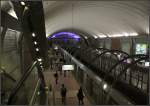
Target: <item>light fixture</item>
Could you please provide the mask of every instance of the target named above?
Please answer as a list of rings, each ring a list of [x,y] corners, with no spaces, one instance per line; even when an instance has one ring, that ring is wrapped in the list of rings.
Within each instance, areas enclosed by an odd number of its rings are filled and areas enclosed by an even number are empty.
[[[24,9],[27,10],[30,8],[27,6],[26,5]]]
[[[102,34],[97,36],[101,37],[99,38],[106,38],[107,36]]]
[[[125,35],[122,34],[113,34],[115,35],[111,35],[111,37],[121,37]]]
[[[24,3],[22,0],[21,5],[25,6],[25,1]]]
[[[86,37],[85,35],[85,39],[88,39],[87,35]]]
[[[39,48],[36,48],[36,51],[39,51]]]
[[[123,33],[121,34],[117,34],[109,35],[109,37],[123,37],[126,36],[124,37],[133,36],[137,36],[139,34],[137,33]]]
[[[145,62],[145,66],[148,67],[150,66],[150,62]]]
[[[99,36],[94,36],[95,39],[99,38],[97,37]]]
[[[123,33],[124,36],[129,36],[129,34],[127,33]]]
[[[38,42],[34,41],[34,44],[37,45],[37,43]]]
[[[40,62],[43,60],[40,58],[36,59]]]
[[[103,87],[104,91],[107,87],[107,84],[104,84]]]
[[[56,46],[53,48],[56,50],[58,50],[58,47]]]
[[[121,58],[121,54],[119,54],[117,55],[119,59]]]
[[[42,65],[42,62],[38,63],[41,65]]]
[[[35,37],[35,33],[32,33],[32,36]]]
[[[70,32],[60,32],[58,33],[57,33],[51,36],[51,38],[56,38],[62,35],[68,35],[68,37],[75,38],[80,38],[80,36],[74,33]]]
[[[137,33],[130,33],[130,36],[137,36],[139,34]]]

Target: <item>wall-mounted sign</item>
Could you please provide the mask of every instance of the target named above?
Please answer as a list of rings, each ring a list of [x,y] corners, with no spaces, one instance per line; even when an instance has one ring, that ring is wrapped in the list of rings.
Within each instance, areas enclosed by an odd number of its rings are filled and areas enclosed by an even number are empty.
[[[63,65],[62,68],[62,70],[74,70],[74,65]]]
[[[147,53],[148,45],[146,44],[136,44],[136,54],[146,54]]]
[[[145,66],[148,67],[150,66],[150,63],[149,62],[145,62]]]

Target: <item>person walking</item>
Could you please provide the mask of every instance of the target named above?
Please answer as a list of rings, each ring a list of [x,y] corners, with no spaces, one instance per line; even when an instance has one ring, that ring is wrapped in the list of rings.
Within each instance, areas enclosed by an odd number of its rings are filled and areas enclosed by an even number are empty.
[[[54,75],[56,84],[58,84],[58,74],[57,71]]]
[[[83,105],[84,103],[83,99],[84,97],[82,87],[80,87],[80,89],[78,91],[77,95],[79,103],[79,105]]]
[[[62,84],[61,91],[62,103],[63,104],[65,105],[66,103],[66,96],[67,90],[65,86],[63,85],[65,84]]]

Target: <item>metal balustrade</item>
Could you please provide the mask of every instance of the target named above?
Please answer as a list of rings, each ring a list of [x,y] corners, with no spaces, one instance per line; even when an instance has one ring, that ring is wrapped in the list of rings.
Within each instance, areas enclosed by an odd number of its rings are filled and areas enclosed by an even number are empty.
[[[146,103],[148,102],[146,98],[148,97],[149,82],[148,79],[148,68],[140,66],[139,63],[139,62],[143,60],[148,61],[149,56],[147,55],[130,55],[127,53],[123,51],[119,50],[111,50],[104,48],[94,48],[88,45],[83,45],[81,42],[80,45],[75,46],[74,44],[72,47],[71,43],[68,44],[62,41],[58,42],[60,43],[58,44],[55,42],[57,41],[53,42],[53,43],[58,45],[62,48],[64,49],[73,56],[79,60],[83,63],[101,78],[102,78],[115,88],[127,96],[131,96],[129,98],[136,102],[134,103],[141,104]],[[136,95],[136,93],[142,96],[140,97],[136,100],[132,97]],[[129,94],[125,94],[125,92],[132,93],[131,95]],[[132,92],[132,91],[135,93],[134,95]]]

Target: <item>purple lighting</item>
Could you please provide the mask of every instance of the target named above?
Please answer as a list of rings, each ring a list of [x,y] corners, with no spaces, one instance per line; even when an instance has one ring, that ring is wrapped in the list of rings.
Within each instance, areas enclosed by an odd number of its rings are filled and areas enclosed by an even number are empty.
[[[73,38],[78,39],[80,38],[77,34],[69,32],[61,32],[57,33],[51,36],[50,38],[57,38],[61,36],[62,35],[64,35],[69,38]]]

